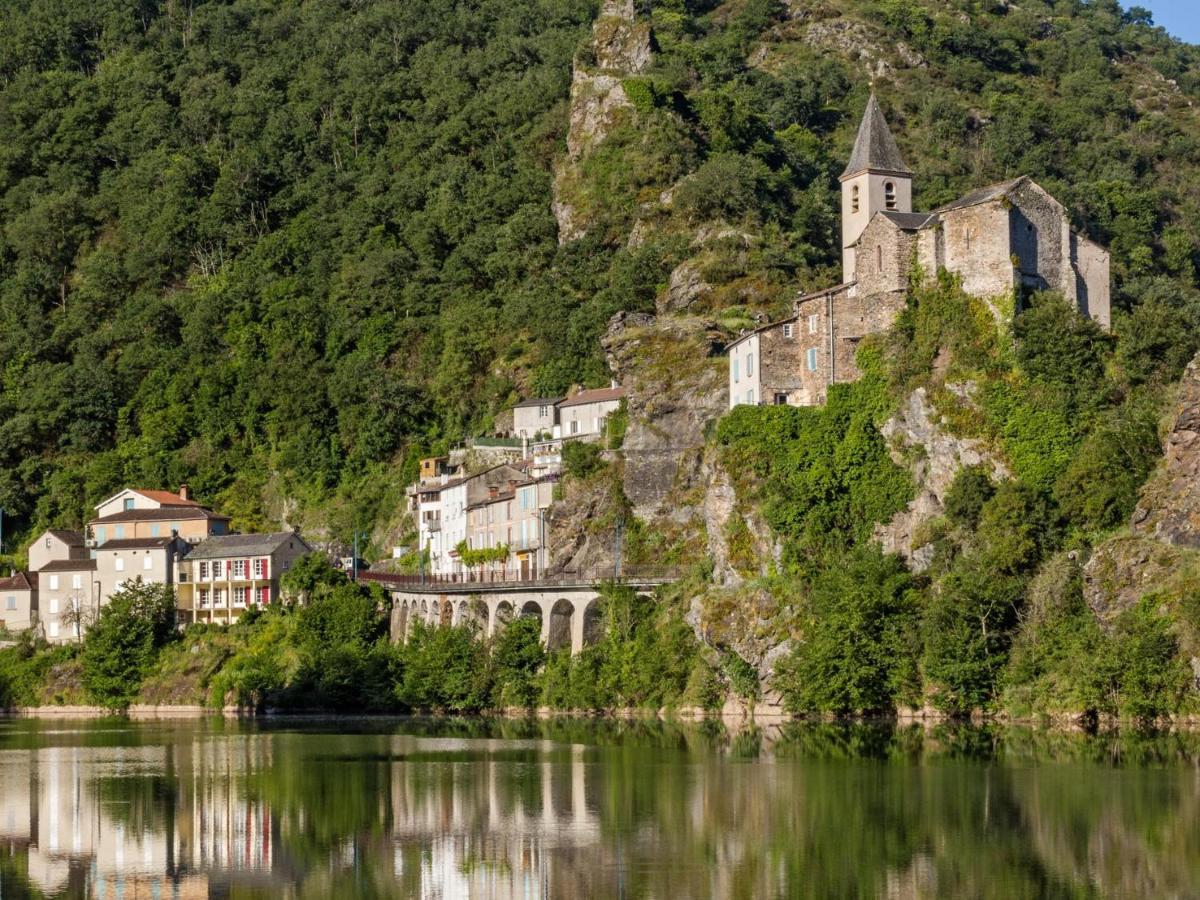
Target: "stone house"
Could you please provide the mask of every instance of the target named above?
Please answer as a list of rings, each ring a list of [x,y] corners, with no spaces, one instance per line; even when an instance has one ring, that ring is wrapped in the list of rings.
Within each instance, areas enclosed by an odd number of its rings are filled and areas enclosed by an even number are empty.
[[[1072,229],[1066,209],[1039,185],[1025,176],[977,190],[929,213],[912,211],[912,173],[904,162],[874,95],[870,96],[848,166],[842,176],[843,283],[827,290],[801,295],[794,304],[795,316],[740,336],[729,345],[730,405],[778,403],[809,405],[823,403],[829,384],[856,380],[860,375],[855,359],[859,342],[867,335],[888,330],[903,307],[914,265],[928,275],[943,269],[960,276],[964,290],[987,301],[999,319],[1010,306],[1019,313],[1021,297],[1031,290],[1056,290],[1106,329],[1110,325],[1109,252]]]
[[[584,390],[559,402],[557,408],[559,431],[555,436],[567,439],[598,435],[603,433],[607,418],[619,408],[626,391],[622,388],[614,385],[607,388]]]
[[[543,551],[546,545],[545,511],[552,502],[555,477],[544,477],[536,479],[511,480],[505,485],[490,484],[487,496],[470,505],[468,512],[471,549],[509,547],[509,558],[504,562],[489,565],[486,570],[529,579],[546,567]]]
[[[37,571],[38,587],[39,623],[45,638],[53,644],[80,639],[85,629],[84,624],[76,614],[80,612],[89,617],[97,614],[103,598],[100,584],[96,576],[97,564],[95,559],[64,558],[47,562]]]
[[[58,529],[51,529],[44,532],[28,546],[28,560],[30,572],[36,573],[45,565],[51,561],[67,559],[86,559],[90,555],[81,532]]]
[[[557,423],[557,405],[563,398],[532,398],[518,403],[512,408],[513,418],[513,436],[533,440],[542,435],[549,437],[553,435],[554,428]]]
[[[472,475],[459,478],[445,488],[440,494],[440,515],[438,540],[430,546],[430,571],[437,575],[455,575],[465,572],[457,550],[460,543],[470,541],[469,508],[487,497],[494,490],[503,485],[523,480],[527,477],[521,466],[502,464]]]
[[[13,571],[8,578],[0,578],[0,622],[8,632],[24,631],[36,626],[38,613],[38,599],[37,576],[24,572]]]
[[[312,552],[312,548],[296,531],[265,534],[214,535],[190,549],[180,562],[177,590],[177,606],[181,622],[229,623],[237,621],[243,611],[254,606],[263,606],[281,599],[280,578],[302,556]]]
[[[192,499],[187,485],[182,485],[177,494],[169,491],[138,489],[125,489],[96,505],[96,517],[87,523],[86,537],[91,546],[100,546],[110,540],[143,539],[178,536],[195,543],[211,535],[228,533],[229,518],[213,512]]]

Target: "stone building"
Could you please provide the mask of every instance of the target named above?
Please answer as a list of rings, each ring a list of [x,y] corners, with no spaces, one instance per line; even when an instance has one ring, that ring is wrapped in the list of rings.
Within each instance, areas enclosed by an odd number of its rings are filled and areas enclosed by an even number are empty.
[[[960,277],[964,290],[987,301],[998,319],[1008,307],[1019,311],[1021,297],[1033,290],[1056,290],[1106,329],[1110,324],[1109,252],[1072,229],[1066,208],[1027,176],[982,188],[929,213],[912,211],[912,177],[873,94],[868,102],[849,163],[842,176],[843,284],[798,298],[791,317],[744,334],[729,345],[730,408],[743,404],[822,404],[829,384],[856,380],[860,374],[855,361],[858,344],[864,336],[888,330],[904,305],[914,264],[926,275],[944,269]]]

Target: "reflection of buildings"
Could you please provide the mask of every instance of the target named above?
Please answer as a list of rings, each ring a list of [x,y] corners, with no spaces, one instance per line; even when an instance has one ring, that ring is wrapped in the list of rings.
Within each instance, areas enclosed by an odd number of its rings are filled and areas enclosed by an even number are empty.
[[[144,746],[102,746],[69,727],[39,738],[79,744],[0,751],[0,848],[24,857],[29,888],[68,897],[172,900],[225,895],[253,887],[264,895],[337,896],[340,884],[359,878],[367,869],[401,896],[429,898],[544,898],[588,894],[598,871],[612,877],[615,860],[602,837],[597,810],[603,802],[596,767],[585,758],[584,749],[556,743],[425,739],[395,736],[364,737],[374,753],[332,763],[317,762],[327,750],[322,735],[215,733],[199,727],[191,741],[175,732]]]
[[[599,845],[595,785],[590,785],[582,747],[572,747],[569,760],[549,760],[541,754],[558,747],[539,746],[529,754],[539,760],[517,764],[522,777],[513,778],[514,762],[491,759],[471,741],[472,755],[460,762],[405,762],[392,765],[391,784],[396,877],[417,889],[417,896],[532,900],[571,894],[555,887],[554,856]]]

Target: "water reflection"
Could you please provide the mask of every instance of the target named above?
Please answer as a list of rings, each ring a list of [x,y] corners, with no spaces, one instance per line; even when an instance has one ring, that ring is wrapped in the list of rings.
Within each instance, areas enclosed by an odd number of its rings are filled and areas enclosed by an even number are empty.
[[[281,897],[555,898],[559,897],[734,898],[793,897],[1200,897],[1200,738],[1189,735],[1091,737],[1006,729],[792,725],[730,734],[719,726],[558,722],[404,722],[252,724],[11,721],[0,724],[0,895],[122,898]]]

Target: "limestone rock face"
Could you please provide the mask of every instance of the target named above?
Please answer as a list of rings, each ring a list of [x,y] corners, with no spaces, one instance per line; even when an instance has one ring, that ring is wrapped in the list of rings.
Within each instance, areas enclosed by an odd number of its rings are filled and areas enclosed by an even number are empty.
[[[1105,626],[1151,591],[1167,586],[1186,566],[1195,566],[1200,552],[1200,354],[1188,366],[1180,382],[1173,425],[1164,442],[1164,460],[1159,470],[1143,488],[1132,519],[1132,534],[1112,538],[1096,548],[1084,568],[1084,596],[1090,608]]]
[[[687,260],[672,271],[666,291],[657,304],[659,313],[686,311],[696,302],[711,293],[712,289],[692,262]]]
[[[623,486],[636,516],[648,522],[663,516],[679,524],[699,516],[708,485],[703,475],[707,429],[728,409],[727,376],[719,355],[723,341],[708,322],[697,318],[618,314],[602,339],[612,373],[626,389],[629,420],[622,451],[625,460]]]
[[[1188,365],[1180,383],[1173,427],[1164,442],[1164,466],[1144,488],[1138,505],[1132,517],[1134,531],[1175,546],[1200,549],[1200,355]]]
[[[646,69],[652,57],[650,24],[637,19],[632,0],[605,0],[598,18],[594,24],[591,60],[576,59],[572,77],[566,159],[556,168],[552,209],[559,227],[559,244],[578,239],[586,233],[586,225],[566,196],[576,168],[581,160],[605,139],[622,120],[633,115],[634,108],[623,88],[622,79]]]
[[[953,436],[941,427],[939,415],[929,399],[925,388],[917,388],[898,412],[882,426],[881,431],[890,444],[890,452],[894,461],[910,470],[917,488],[917,494],[907,507],[886,524],[877,526],[874,534],[885,550],[903,555],[917,572],[929,565],[928,552],[919,545],[919,526],[942,513],[944,499],[958,471],[972,465],[987,465],[994,479],[1007,478],[1008,471],[981,440]],[[969,386],[959,386],[958,391],[969,397]]]

